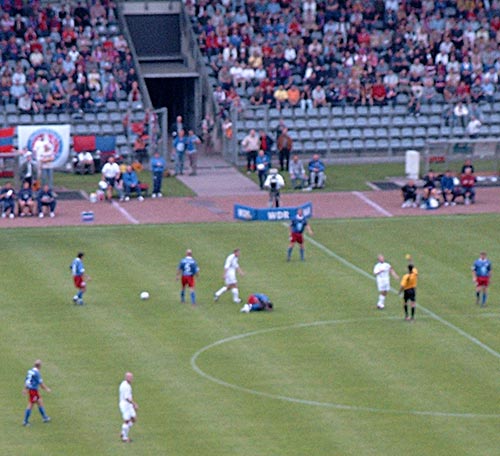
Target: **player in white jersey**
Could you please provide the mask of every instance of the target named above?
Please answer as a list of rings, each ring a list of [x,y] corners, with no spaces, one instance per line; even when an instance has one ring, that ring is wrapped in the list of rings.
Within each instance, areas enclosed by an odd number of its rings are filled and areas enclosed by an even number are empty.
[[[214,293],[214,301],[218,301],[219,297],[228,290],[231,290],[233,297],[233,302],[240,303],[239,292],[237,280],[237,273],[243,276],[245,274],[242,270],[239,265],[239,261],[240,249],[235,249],[232,254],[231,254],[226,258],[224,266],[224,273],[223,278],[226,284]]]
[[[386,262],[383,255],[379,253],[378,257],[378,261],[374,267],[373,272],[376,277],[377,286],[379,294],[378,298],[377,307],[379,309],[384,309],[385,305],[385,301],[387,293],[390,289],[390,275],[399,280],[399,277],[390,264]]]
[[[138,407],[137,403],[133,400],[132,389],[133,374],[131,372],[127,372],[124,379],[119,386],[119,407],[123,420],[120,436],[123,442],[130,442],[129,433],[130,428],[132,427],[136,420],[136,411]]]

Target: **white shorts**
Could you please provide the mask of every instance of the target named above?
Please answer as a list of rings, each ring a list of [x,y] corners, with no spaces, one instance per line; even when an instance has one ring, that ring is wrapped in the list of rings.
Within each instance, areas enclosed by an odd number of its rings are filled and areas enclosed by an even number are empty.
[[[119,404],[120,411],[122,415],[123,421],[128,421],[136,417],[136,412],[132,404],[131,403],[122,401]]]
[[[388,281],[377,281],[377,285],[378,289],[379,292],[388,291],[390,290],[390,282]]]
[[[227,271],[227,272],[225,276],[225,284],[226,286],[230,285],[234,285],[237,284],[236,271],[231,270]]]

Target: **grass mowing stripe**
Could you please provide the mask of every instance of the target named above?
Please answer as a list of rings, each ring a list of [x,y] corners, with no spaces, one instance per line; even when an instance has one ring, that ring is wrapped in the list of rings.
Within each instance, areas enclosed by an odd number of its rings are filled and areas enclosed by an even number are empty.
[[[420,304],[419,307],[422,311],[430,316],[440,323],[456,332],[474,344],[486,351],[490,354],[499,359],[500,359],[500,353],[485,344],[477,338],[471,335],[457,326],[446,320]],[[348,261],[317,241],[313,239],[309,236],[305,236],[308,241],[322,251],[332,257],[352,270],[374,281],[376,280],[372,275]],[[398,293],[395,289],[391,288],[391,291],[396,294]]]

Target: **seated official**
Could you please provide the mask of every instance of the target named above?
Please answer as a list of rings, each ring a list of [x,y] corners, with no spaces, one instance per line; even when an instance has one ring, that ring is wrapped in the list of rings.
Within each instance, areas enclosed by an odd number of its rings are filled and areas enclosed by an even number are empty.
[[[423,199],[424,201],[428,199],[433,191],[437,188],[438,184],[438,178],[434,172],[433,170],[429,170],[427,174],[423,177],[424,182],[423,187]]]
[[[476,192],[475,190],[476,180],[470,168],[466,168],[465,173],[461,175],[460,180],[460,185],[455,194],[453,201],[455,201],[456,197],[463,197],[464,201],[466,205],[475,203],[475,198]]]
[[[92,155],[89,151],[84,151],[77,153],[73,160],[74,169],[75,173],[82,174],[95,174],[95,166],[94,159]]]
[[[293,189],[300,189],[304,188],[307,184],[308,177],[305,170],[302,160],[299,159],[298,155],[294,155],[289,165],[289,173]]]
[[[456,204],[454,201],[456,194],[456,190],[455,179],[450,170],[446,170],[446,171],[442,176],[440,181],[441,189],[441,194],[443,201],[444,206],[454,205]]]
[[[244,313],[248,313],[258,311],[273,311],[273,304],[268,296],[264,294],[259,293],[255,293],[250,295],[247,299],[247,303],[241,308],[240,312]]]
[[[21,189],[18,194],[18,214],[20,217],[31,216],[35,216],[35,211],[36,203],[34,199],[33,191],[29,182],[25,181],[23,184]]]
[[[57,204],[56,195],[50,188],[48,184],[44,184],[38,194],[37,199],[37,203],[39,218],[44,218],[44,212],[48,211],[51,218],[55,217],[55,209]]]
[[[15,214],[16,200],[17,196],[11,182],[7,182],[4,186],[0,191],[0,207],[2,208],[1,217],[5,219],[8,215],[9,218],[14,218]]]
[[[417,207],[417,188],[415,184],[414,180],[410,179],[401,189],[402,191],[403,201],[402,208]]]
[[[144,199],[141,192],[140,183],[137,174],[133,169],[132,165],[127,165],[126,170],[122,176],[125,194],[125,201],[129,201],[131,192],[136,192],[138,201],[143,201]]]
[[[308,163],[308,168],[310,176],[310,181],[309,183],[311,188],[323,188],[326,179],[325,170],[325,166],[323,162],[320,158],[319,154],[314,154],[312,160]]]

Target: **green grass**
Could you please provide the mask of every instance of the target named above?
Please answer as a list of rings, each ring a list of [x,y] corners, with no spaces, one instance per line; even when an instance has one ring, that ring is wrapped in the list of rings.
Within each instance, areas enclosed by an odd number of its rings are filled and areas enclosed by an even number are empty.
[[[291,263],[284,262],[288,230],[279,223],[171,225],[0,230],[3,260],[0,264],[0,314],[3,320],[0,356],[1,452],[7,455],[121,455],[125,451],[135,455],[221,456],[288,455],[395,455],[495,455],[500,447],[499,426],[498,375],[500,359],[500,291],[494,280],[487,310],[475,307],[470,267],[481,249],[486,249],[495,266],[500,260],[498,236],[499,215],[345,220],[312,220],[315,236],[307,242],[307,262],[299,262],[297,250]],[[403,322],[400,299],[392,292],[384,312],[375,311],[376,289],[370,273],[378,253],[382,251],[401,275],[406,265],[404,253],[412,253],[420,272],[416,324]],[[227,294],[213,304],[212,292],[221,285],[223,259],[236,246],[242,247],[241,265],[246,273],[240,280],[241,296],[257,291],[267,292],[275,304],[275,312],[243,315]],[[44,360],[43,377],[54,392],[43,395],[52,423],[43,425],[37,411],[28,430],[20,426],[26,399],[20,394],[25,373],[35,358]],[[134,442],[127,449],[118,440],[120,417],[117,404],[117,388],[126,369],[135,373],[134,394],[139,406],[138,422],[131,432]],[[198,285],[199,308],[179,304],[175,268],[189,246],[202,267]],[[92,276],[84,307],[73,307],[69,263],[79,249],[85,251],[87,272]],[[150,301],[139,301],[142,289],[151,292]]]

